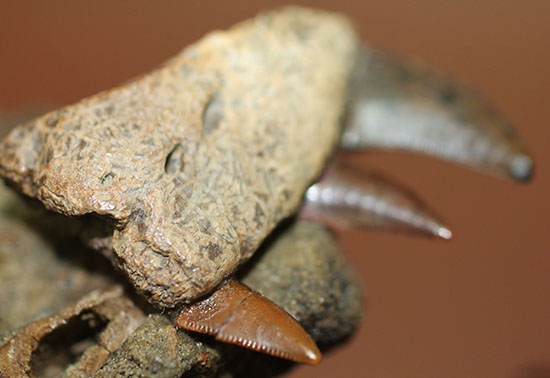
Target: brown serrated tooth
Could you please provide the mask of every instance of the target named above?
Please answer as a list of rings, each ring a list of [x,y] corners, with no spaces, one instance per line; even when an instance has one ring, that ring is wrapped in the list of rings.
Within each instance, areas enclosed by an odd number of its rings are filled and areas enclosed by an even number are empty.
[[[337,228],[348,228],[352,227],[369,228],[381,228],[391,230],[400,230],[420,232],[440,237],[449,240],[452,236],[452,232],[437,219],[415,195],[375,175],[366,173],[358,168],[342,163],[331,163],[321,180],[307,190],[304,203],[300,213],[301,218],[321,222]]]
[[[194,303],[180,312],[175,321],[176,326],[187,330],[214,335],[217,340],[242,346],[250,349],[297,362],[315,365],[321,361],[321,354],[315,343],[298,322],[282,309],[265,297],[242,284],[234,280],[228,280],[208,297]]]
[[[377,148],[407,150],[423,153],[465,165],[500,176],[508,176],[524,182],[532,176],[533,162],[513,128],[480,96],[473,90],[456,82],[430,67],[413,60],[400,59],[378,50],[365,47],[358,60],[350,86],[350,101],[345,130],[341,142],[343,148],[354,149]]]

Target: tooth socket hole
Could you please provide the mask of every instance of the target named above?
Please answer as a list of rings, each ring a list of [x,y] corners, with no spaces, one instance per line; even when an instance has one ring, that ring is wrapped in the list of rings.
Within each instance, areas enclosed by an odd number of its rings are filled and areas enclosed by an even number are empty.
[[[31,371],[33,377],[38,377],[45,378],[62,376],[63,372],[71,365],[77,362],[84,351],[91,346],[97,344],[98,336],[109,323],[93,312],[87,311],[71,319],[64,325],[56,329],[42,338],[37,348],[33,353],[31,359]]]
[[[211,97],[209,101],[206,105],[203,112],[202,117],[202,126],[203,134],[207,135],[211,133],[216,130],[223,119],[223,103],[221,99],[219,94],[215,94],[215,95]]]

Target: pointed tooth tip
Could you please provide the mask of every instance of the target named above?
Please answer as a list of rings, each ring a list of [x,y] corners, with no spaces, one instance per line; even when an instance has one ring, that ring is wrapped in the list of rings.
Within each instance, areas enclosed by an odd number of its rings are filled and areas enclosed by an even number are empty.
[[[313,366],[317,365],[321,362],[322,358],[321,352],[320,352],[318,348],[315,347],[315,349],[308,349],[304,352],[307,358],[306,363],[307,363]]]
[[[532,158],[526,154],[519,153],[514,155],[509,159],[508,164],[508,171],[510,176],[516,180],[520,181],[525,182],[530,180],[533,174],[534,167]]]
[[[436,235],[443,239],[448,240],[450,240],[453,236],[453,234],[451,230],[446,227],[443,226],[439,226],[436,230]]]

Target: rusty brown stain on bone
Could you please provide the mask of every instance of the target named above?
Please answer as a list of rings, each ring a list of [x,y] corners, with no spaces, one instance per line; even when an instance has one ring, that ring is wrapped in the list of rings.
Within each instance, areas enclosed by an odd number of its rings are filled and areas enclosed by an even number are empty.
[[[104,92],[18,127],[5,138],[0,146],[0,174],[27,194],[40,200],[50,209],[69,215],[98,214],[113,218],[116,222],[112,244],[119,264],[136,287],[148,295],[152,302],[165,306],[190,301],[213,288],[251,256],[263,239],[281,219],[295,211],[306,188],[318,174],[339,137],[339,123],[345,98],[347,80],[355,58],[357,45],[355,33],[345,18],[329,13],[292,7],[267,13],[239,24],[225,32],[214,32],[184,50],[159,69],[119,88]]]

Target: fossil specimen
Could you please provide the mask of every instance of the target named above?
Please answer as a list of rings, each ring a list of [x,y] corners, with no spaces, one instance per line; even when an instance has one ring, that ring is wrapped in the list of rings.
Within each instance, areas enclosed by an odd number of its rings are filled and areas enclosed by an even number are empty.
[[[234,370],[236,362],[252,357],[242,348],[226,348],[209,338],[198,338],[196,334],[178,331],[167,313],[144,316],[152,310],[144,307],[128,287],[121,291],[122,277],[114,276],[112,269],[101,257],[85,249],[81,244],[53,238],[34,212],[4,186],[0,185],[0,282],[4,289],[0,293],[0,376],[107,376],[132,374],[155,377],[196,376]],[[296,222],[278,232],[279,236],[262,248],[257,260],[238,276],[241,280],[267,297],[273,299],[286,310],[321,344],[330,345],[350,335],[359,322],[362,310],[360,285],[339,250],[337,241],[319,225],[305,222]],[[263,370],[271,363],[276,371],[290,367],[282,361],[264,359],[260,366]],[[62,218],[56,218],[59,227],[66,226]],[[44,223],[51,223],[52,219],[46,218]],[[255,356],[251,362],[262,360]]]
[[[133,285],[153,303],[166,309],[190,304],[179,313],[208,310],[227,303],[243,290],[231,290],[231,297],[223,296],[234,281],[224,281],[249,259],[272,229],[283,219],[296,213],[307,188],[302,217],[324,220],[331,225],[412,229],[450,239],[451,232],[412,195],[387,183],[332,162],[321,182],[310,187],[339,143],[345,149],[398,148],[424,152],[524,181],[530,176],[533,164],[513,132],[481,99],[441,75],[413,63],[399,61],[369,47],[361,48],[352,27],[345,18],[324,12],[292,7],[263,14],[223,32],[213,33],[188,48],[155,71],[125,85],[45,115],[12,131],[0,144],[0,175],[25,194],[41,201],[48,209],[72,216],[95,215],[105,222],[103,229],[83,235],[90,245],[101,250],[126,273]],[[208,328],[203,317],[199,326],[178,318],[177,325],[216,334],[221,339],[299,361],[318,362],[318,353],[310,348],[296,353],[279,341],[275,346],[251,336],[243,336],[239,329],[222,336],[218,331],[229,325],[232,314],[258,295],[248,293],[223,316],[219,329]],[[310,341],[302,339],[302,347]]]
[[[320,172],[338,137],[347,81],[355,57],[356,41],[352,28],[344,18],[320,12],[293,8],[266,14],[238,25],[224,33],[213,33],[186,49],[159,69],[138,80],[46,115],[12,131],[0,146],[0,173],[28,195],[38,198],[50,209],[68,215],[98,214],[114,220],[112,244],[118,263],[133,283],[154,302],[167,308],[190,301],[211,290],[252,255],[261,242],[279,221],[295,212],[305,190]],[[302,149],[305,140],[315,140],[315,148]]]

